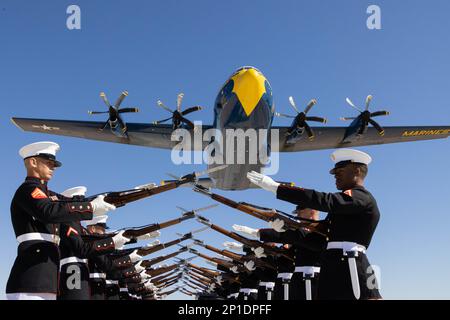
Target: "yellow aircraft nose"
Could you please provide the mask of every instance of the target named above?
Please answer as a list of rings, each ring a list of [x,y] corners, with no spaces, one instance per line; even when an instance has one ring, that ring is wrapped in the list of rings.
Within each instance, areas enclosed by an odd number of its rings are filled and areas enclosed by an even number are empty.
[[[230,78],[233,80],[234,84],[232,92],[236,94],[247,116],[251,114],[257,105],[263,95],[266,91],[265,83],[266,79],[258,70],[251,68],[247,68],[239,71]]]

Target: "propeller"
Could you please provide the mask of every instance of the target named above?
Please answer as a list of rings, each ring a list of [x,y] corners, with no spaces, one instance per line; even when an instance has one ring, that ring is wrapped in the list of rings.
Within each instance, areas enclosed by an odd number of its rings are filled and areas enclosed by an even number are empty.
[[[327,121],[327,119],[321,117],[311,116],[307,116],[307,114],[311,109],[318,101],[315,99],[310,100],[306,107],[304,111],[300,112],[296,105],[294,99],[290,95],[289,100],[291,106],[297,114],[296,116],[289,115],[281,113],[276,112],[275,116],[281,117],[292,118],[294,119],[290,127],[286,133],[286,135],[290,135],[300,129],[302,133],[304,129],[307,134],[309,139],[313,139],[315,135],[313,131],[307,122],[308,121],[324,123],[324,125]]]
[[[355,105],[348,97],[346,100],[347,104],[356,110],[360,112],[360,115],[356,117],[345,117],[339,118],[344,121],[349,120],[361,119],[361,126],[358,131],[359,135],[363,134],[366,130],[369,123],[378,131],[378,133],[382,136],[385,132],[383,128],[375,121],[371,118],[374,117],[381,116],[385,116],[389,115],[389,112],[384,110],[380,111],[372,112],[369,111],[369,107],[373,97],[372,95],[367,95],[365,103],[365,109],[363,110]]]
[[[124,133],[126,130],[125,124],[121,118],[119,114],[126,113],[134,113],[139,112],[139,108],[120,108],[121,103],[122,103],[126,96],[128,96],[128,93],[125,89],[121,94],[116,101],[114,105],[111,105],[104,92],[100,92],[100,96],[105,104],[108,108],[108,111],[88,111],[88,114],[92,115],[101,114],[109,114],[109,118],[105,123],[99,130],[100,132],[104,130],[109,123],[113,130],[119,123],[123,129]]]
[[[183,93],[178,93],[177,100],[176,109],[172,110],[168,107],[160,100],[157,101],[157,105],[167,111],[173,114],[171,117],[161,120],[152,122],[154,124],[158,124],[166,122],[172,119],[172,126],[173,130],[178,129],[183,123],[187,125],[189,129],[194,129],[194,124],[188,119],[184,117],[184,116],[193,112],[201,110],[203,108],[200,106],[196,106],[190,107],[181,112],[181,106],[184,95]]]

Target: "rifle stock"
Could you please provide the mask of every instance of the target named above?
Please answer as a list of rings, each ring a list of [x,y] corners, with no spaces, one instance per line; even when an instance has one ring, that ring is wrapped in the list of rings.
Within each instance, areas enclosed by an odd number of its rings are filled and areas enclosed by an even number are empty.
[[[227,236],[250,247],[262,247],[267,253],[272,254],[279,256],[282,256],[289,260],[294,261],[294,258],[293,258],[285,253],[280,249],[271,247],[268,245],[264,243],[257,240],[254,240],[246,238],[234,232],[231,232],[216,225],[212,224],[209,226],[214,230]]]
[[[179,243],[183,241],[188,239],[187,237],[183,236],[183,237],[161,244],[156,245],[149,248],[142,248],[137,251],[137,254],[144,256],[151,254],[155,252],[169,247]]]
[[[301,228],[307,228],[314,232],[318,233],[324,236],[327,236],[327,227],[321,221],[317,221],[302,219],[304,221],[297,221],[281,213],[274,209],[261,208],[244,202],[237,202],[223,196],[211,192],[206,188],[197,184],[193,190],[208,196],[214,200],[234,209],[241,211],[254,217],[268,222],[277,219],[284,221],[287,228],[294,230],[297,230]]]

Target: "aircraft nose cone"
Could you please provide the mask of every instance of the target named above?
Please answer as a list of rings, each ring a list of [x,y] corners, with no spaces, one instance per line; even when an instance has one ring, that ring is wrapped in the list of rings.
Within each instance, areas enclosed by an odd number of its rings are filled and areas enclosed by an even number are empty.
[[[253,111],[261,98],[266,91],[265,83],[266,79],[260,72],[252,68],[247,69],[243,69],[236,73],[231,79],[233,80],[234,84],[232,92],[236,94],[247,116],[249,116]]]

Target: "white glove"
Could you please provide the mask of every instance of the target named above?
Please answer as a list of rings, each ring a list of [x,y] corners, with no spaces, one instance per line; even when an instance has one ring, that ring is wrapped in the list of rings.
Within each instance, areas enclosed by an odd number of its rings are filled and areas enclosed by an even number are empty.
[[[220,285],[221,285],[223,281],[221,280],[223,280],[221,275],[215,277],[215,281]]]
[[[160,231],[156,231],[152,232],[136,237],[137,240],[146,240],[158,237],[161,235]]]
[[[259,238],[259,230],[257,229],[250,228],[246,226],[238,225],[235,224],[231,227],[236,231],[241,232],[247,234],[256,238]]]
[[[241,250],[243,248],[243,244],[241,244],[234,242],[224,242],[223,245],[227,248],[233,250]]]
[[[144,249],[148,249],[155,246],[160,244],[160,241],[158,240],[156,240],[150,243],[145,244],[142,248]]]
[[[284,222],[283,220],[277,218],[273,221],[271,221],[269,222],[269,226],[273,229],[278,232],[283,232],[287,231],[283,228],[285,223]]]
[[[266,253],[265,255],[264,252],[264,248],[262,247],[257,247],[256,249],[252,248],[251,249],[255,254],[256,257],[259,258],[267,257]]]
[[[233,273],[238,274],[239,273],[238,268],[237,266],[234,266],[231,268],[230,269]]]
[[[270,191],[276,194],[277,193],[277,189],[280,184],[280,183],[275,182],[273,179],[268,176],[259,173],[255,171],[252,171],[247,173],[247,178],[254,184],[268,191]]]
[[[255,268],[255,264],[254,261],[250,261],[252,260],[245,262],[244,261],[244,265],[249,271],[253,271],[257,268]]]
[[[105,196],[103,195],[99,195],[92,201],[90,203],[93,209],[93,215],[96,216],[103,215],[107,212],[111,210],[115,210],[116,208],[115,206],[104,201]]]
[[[144,283],[144,285],[146,289],[155,290],[156,288],[150,281],[146,281],[148,282]]]
[[[123,230],[118,233],[118,234],[113,237],[112,238],[113,241],[115,246],[115,249],[122,249],[123,245],[128,242],[130,241],[130,239],[121,235],[126,231],[124,230]]]
[[[137,255],[137,250],[134,250],[129,256],[130,259],[133,263],[138,261],[142,259],[142,256],[138,254]]]
[[[216,286],[214,285],[216,284],[212,283],[209,285],[209,290],[214,290]]]
[[[145,270],[141,271],[140,274],[141,280],[145,280],[143,281],[150,279],[151,277],[151,276],[147,274]]]
[[[142,266],[142,260],[138,262],[134,267],[136,271],[137,272],[139,273],[145,270],[145,267]]]

